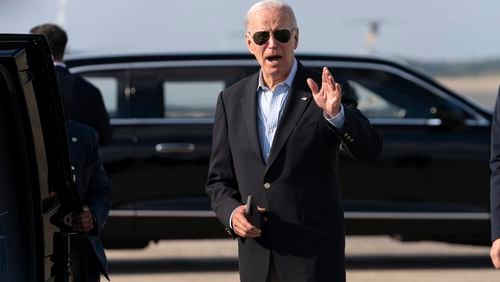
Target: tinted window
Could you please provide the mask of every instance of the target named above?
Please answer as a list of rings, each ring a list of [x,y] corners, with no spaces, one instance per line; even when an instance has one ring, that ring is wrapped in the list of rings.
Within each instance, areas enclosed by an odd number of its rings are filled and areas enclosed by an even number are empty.
[[[87,80],[99,89],[103,97],[104,102],[109,115],[113,117],[117,117],[118,107],[118,80],[113,77],[87,77]]]
[[[403,108],[385,99],[380,95],[367,88],[353,80],[347,80],[356,95],[358,103],[358,107],[367,117],[384,118],[406,118],[406,109]]]
[[[99,89],[102,95],[108,114],[112,118],[125,118],[129,116],[128,98],[128,94],[126,90],[130,90],[127,86],[128,82],[126,71],[120,70],[115,70],[113,71],[98,71],[94,72],[80,73],[82,76]]]
[[[431,109],[437,106],[447,106],[457,108],[454,104],[431,92],[414,82],[390,72],[370,69],[336,68],[335,75],[343,79],[349,83],[360,108],[367,117],[372,118],[420,119],[434,118]]]
[[[225,81],[165,81],[163,87],[165,117],[170,118],[209,117],[213,117],[217,98],[219,93],[225,88]]]
[[[131,105],[131,117],[154,118],[205,118],[213,117],[215,110],[216,101],[219,93],[227,87],[247,75],[248,70],[243,67],[224,67],[218,66],[196,67],[188,67],[143,68],[131,70],[131,81],[130,85],[134,92],[130,97]]]

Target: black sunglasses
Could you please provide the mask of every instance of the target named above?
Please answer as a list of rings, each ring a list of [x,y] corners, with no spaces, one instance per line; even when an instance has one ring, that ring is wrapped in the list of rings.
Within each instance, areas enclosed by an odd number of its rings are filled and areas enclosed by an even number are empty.
[[[281,29],[273,32],[272,32],[275,39],[282,43],[286,43],[290,40],[291,36],[291,31],[287,29]],[[256,44],[258,45],[262,45],[266,43],[269,40],[270,36],[270,32],[268,31],[258,31],[260,32],[255,32],[253,35],[253,39]]]

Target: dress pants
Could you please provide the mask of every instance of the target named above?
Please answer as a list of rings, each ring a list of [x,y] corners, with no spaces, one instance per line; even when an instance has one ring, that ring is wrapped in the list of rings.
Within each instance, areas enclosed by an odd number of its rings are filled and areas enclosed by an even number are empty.
[[[278,282],[280,281],[278,276],[275,264],[274,259],[271,252],[270,260],[268,276],[266,280],[266,282]]]
[[[101,267],[97,258],[93,250],[89,248],[87,251],[87,255],[88,255],[87,259],[86,274],[86,282],[100,282],[101,275],[100,270]]]

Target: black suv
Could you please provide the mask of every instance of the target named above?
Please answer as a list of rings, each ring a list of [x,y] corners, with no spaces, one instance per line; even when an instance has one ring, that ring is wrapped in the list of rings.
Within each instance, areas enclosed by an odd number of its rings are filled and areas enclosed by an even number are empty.
[[[345,154],[340,159],[340,178],[343,195],[347,234],[387,234],[406,240],[434,240],[475,244],[489,244],[489,137],[491,113],[473,102],[452,92],[421,72],[402,62],[370,57],[298,55],[298,59],[307,67],[317,69],[327,65],[336,77],[346,80],[355,92],[359,107],[384,138],[384,149],[377,164],[358,163]],[[111,145],[102,148],[106,168],[112,179],[114,203],[109,222],[103,235],[108,247],[143,247],[151,240],[187,238],[214,238],[227,236],[211,209],[205,190],[215,104],[219,92],[240,79],[258,71],[258,66],[252,56],[243,54],[207,55],[167,55],[72,58],[66,62],[73,72],[79,73],[101,89],[113,125],[114,139]]]

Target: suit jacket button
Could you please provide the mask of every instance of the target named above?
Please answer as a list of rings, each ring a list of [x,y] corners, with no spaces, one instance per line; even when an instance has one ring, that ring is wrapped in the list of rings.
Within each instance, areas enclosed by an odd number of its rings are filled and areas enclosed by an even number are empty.
[[[271,184],[267,182],[264,184],[264,188],[266,189],[270,189],[271,188]]]

